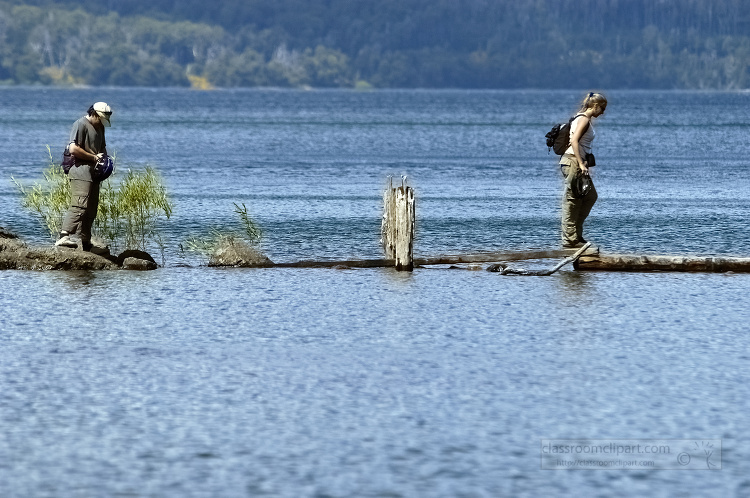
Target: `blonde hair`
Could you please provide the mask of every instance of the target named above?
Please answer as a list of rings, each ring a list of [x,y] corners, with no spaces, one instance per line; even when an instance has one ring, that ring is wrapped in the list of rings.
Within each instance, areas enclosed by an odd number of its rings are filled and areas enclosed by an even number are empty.
[[[583,100],[580,107],[580,111],[582,112],[597,105],[602,107],[606,107],[607,103],[607,99],[602,93],[590,92],[586,96]]]

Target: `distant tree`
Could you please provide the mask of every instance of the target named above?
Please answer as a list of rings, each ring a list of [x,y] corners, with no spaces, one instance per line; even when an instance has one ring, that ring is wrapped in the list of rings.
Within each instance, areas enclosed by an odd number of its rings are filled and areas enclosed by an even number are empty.
[[[0,81],[55,84],[188,85],[187,76],[203,78],[217,86],[352,86],[357,78],[381,87],[442,87],[493,88],[587,86],[663,88],[747,88],[750,63],[750,2],[735,0],[537,0],[323,0],[222,0],[206,7],[204,0],[0,0]]]

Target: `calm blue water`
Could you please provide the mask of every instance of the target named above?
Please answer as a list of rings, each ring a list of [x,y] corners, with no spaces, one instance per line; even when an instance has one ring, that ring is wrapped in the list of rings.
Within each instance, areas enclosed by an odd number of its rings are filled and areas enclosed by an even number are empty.
[[[72,123],[92,101],[107,100],[116,111],[107,138],[123,169],[155,165],[175,200],[175,216],[165,225],[165,267],[151,273],[0,272],[0,496],[337,496],[749,496],[750,357],[747,330],[750,274],[585,274],[567,268],[552,277],[515,277],[434,267],[403,275],[390,270],[210,269],[177,248],[189,236],[233,223],[232,202],[245,203],[265,230],[264,250],[272,260],[379,258],[380,195],[387,175],[407,174],[418,195],[416,253],[424,256],[465,251],[555,248],[558,242],[559,173],[542,140],[550,125],[574,111],[579,92],[349,91],[214,91],[106,89],[72,90],[1,88],[0,135],[7,137],[0,184],[0,223],[35,243],[47,243],[36,219],[21,209],[10,176],[28,184],[39,179],[48,143],[58,156]],[[747,137],[750,133],[750,93],[661,92],[612,92],[606,116],[598,123],[596,180],[599,197],[586,232],[606,251],[750,256]],[[723,439],[721,471],[540,471],[540,438]]]

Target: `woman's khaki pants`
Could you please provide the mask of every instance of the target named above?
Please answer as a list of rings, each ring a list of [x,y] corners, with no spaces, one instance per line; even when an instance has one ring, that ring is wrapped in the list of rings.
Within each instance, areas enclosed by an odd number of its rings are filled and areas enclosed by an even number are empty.
[[[572,245],[583,241],[583,225],[598,197],[595,186],[592,181],[592,187],[588,194],[582,198],[575,198],[572,194],[571,184],[578,170],[578,166],[561,165],[561,170],[565,179],[562,200],[561,239],[563,245]]]

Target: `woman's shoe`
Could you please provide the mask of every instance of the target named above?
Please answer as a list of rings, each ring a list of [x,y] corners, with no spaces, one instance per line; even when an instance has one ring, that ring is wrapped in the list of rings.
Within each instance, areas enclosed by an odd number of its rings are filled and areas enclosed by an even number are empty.
[[[571,243],[563,243],[562,245],[563,249],[578,249],[584,246],[586,242],[584,241],[577,241],[579,242]]]

